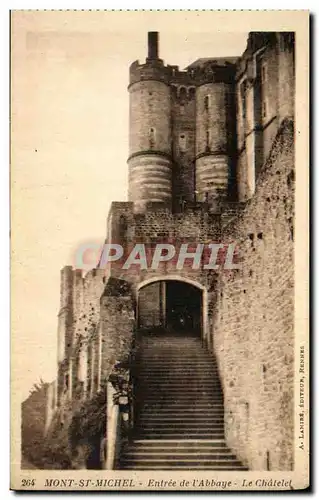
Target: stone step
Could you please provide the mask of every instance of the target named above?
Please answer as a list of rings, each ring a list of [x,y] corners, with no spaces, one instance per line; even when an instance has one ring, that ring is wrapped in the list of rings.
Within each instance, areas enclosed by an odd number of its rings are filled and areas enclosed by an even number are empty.
[[[158,367],[159,369],[164,366],[168,366],[172,368],[177,367],[175,368],[181,369],[185,367],[189,369],[193,365],[206,367],[208,370],[218,369],[218,364],[213,362],[209,359],[205,359],[201,356],[190,358],[183,358],[179,357],[179,360],[163,355],[158,359],[154,358],[150,359],[143,358],[143,363],[136,363],[135,366],[136,369],[142,369],[148,371],[150,370],[150,366]]]
[[[182,414],[196,415],[200,415],[204,413],[211,414],[220,413],[224,414],[224,407],[222,402],[216,404],[212,404],[208,403],[195,405],[179,404],[170,405],[162,404],[158,402],[152,405],[146,401],[144,406],[140,406],[138,413],[141,414],[142,412],[151,413],[158,412],[159,416],[165,413],[173,414],[176,412]]]
[[[178,404],[179,403],[186,403],[193,404],[197,406],[198,403],[207,403],[211,402],[212,404],[216,403],[222,404],[223,401],[221,397],[216,396],[209,394],[204,395],[202,394],[197,394],[197,399],[194,403],[194,399],[191,394],[185,395],[179,393],[178,395],[168,394],[158,394],[157,396],[147,397],[147,402],[151,404],[152,403],[156,403],[161,402]],[[146,401],[144,398],[144,404]]]
[[[220,391],[211,388],[206,390],[202,388],[201,389],[190,391],[185,391],[187,390],[181,391],[178,390],[172,391],[167,390],[163,391],[158,391],[160,390],[147,392],[145,390],[139,394],[135,394],[140,401],[161,399],[165,398],[167,399],[171,398],[171,399],[175,398],[177,394],[182,398],[191,399],[196,405],[197,398],[210,397],[216,400],[223,400],[223,397]],[[193,397],[196,396],[196,399]]]
[[[178,465],[171,464],[168,468],[162,464],[154,464],[150,465],[135,463],[124,464],[120,467],[124,470],[159,470],[163,471],[168,470],[203,470],[226,471],[245,471],[249,470],[241,465],[233,465],[230,461],[228,465],[205,465],[201,464],[191,465],[190,464],[184,465]]]
[[[218,368],[213,365],[209,363],[202,363],[192,361],[188,364],[184,364],[178,365],[173,362],[167,363],[155,363],[149,362],[145,360],[144,363],[147,363],[147,370],[142,373],[146,374],[159,373],[163,373],[166,371],[179,373],[187,375],[195,375],[194,368],[201,369],[203,373],[208,374],[215,373],[219,373]],[[140,373],[137,369],[134,373]]]
[[[181,411],[177,411],[164,409],[166,412],[151,411],[147,411],[141,410],[135,414],[137,419],[146,418],[156,418],[160,420],[166,419],[170,419],[172,418],[177,420],[184,419],[206,419],[208,420],[212,418],[216,418],[224,420],[224,415],[223,411],[217,412],[203,412],[194,416],[189,412]]]
[[[224,439],[224,432],[222,431],[216,432],[218,431],[211,432],[195,431],[189,432],[186,430],[183,432],[173,431],[168,430],[154,431],[146,433],[139,432],[137,436],[141,439],[166,439],[169,437],[172,439],[206,439],[204,440],[211,439]]]
[[[140,387],[141,391],[136,391],[136,396],[142,395],[144,396],[147,392],[147,398],[151,397],[155,398],[159,396],[163,397],[165,396],[169,396],[171,392],[174,392],[174,396],[177,393],[184,397],[188,397],[190,396],[194,397],[197,393],[199,396],[204,395],[211,395],[222,399],[222,394],[219,388],[215,387],[209,387],[205,388],[205,386],[197,387],[191,387],[189,391],[187,389],[178,387],[171,387],[171,391],[170,390],[169,386],[164,388],[161,392],[158,387],[152,387],[152,391],[146,391],[147,387]],[[145,397],[142,398],[145,399]]]
[[[164,434],[168,436],[179,434],[186,436],[186,437],[192,435],[196,437],[202,435],[208,435],[212,438],[213,437],[224,437],[224,426],[214,425],[207,426],[191,425],[166,425],[160,426],[146,425],[146,424],[142,427],[138,425],[135,427],[135,431],[136,435],[140,437],[144,436],[148,437],[149,434],[156,435]]]
[[[236,458],[232,451],[226,448],[218,447],[213,448],[213,447],[202,448],[198,446],[181,448],[178,449],[177,447],[171,445],[170,447],[163,447],[159,446],[151,448],[142,446],[138,447],[131,445],[131,447],[125,450],[123,456],[134,455],[139,455],[155,457],[158,456],[170,456],[173,452],[175,457],[181,456],[182,457],[186,457],[195,455],[198,456],[211,457],[222,456],[227,458],[232,457]]]
[[[226,445],[224,431],[224,414],[223,393],[219,377],[217,360],[203,345],[199,337],[172,334],[168,335],[161,334],[145,335],[140,343],[140,348],[135,367],[135,398],[136,412],[135,439],[122,452],[121,469],[148,470],[246,470]]]
[[[154,415],[155,413],[160,416],[166,413],[173,415],[177,414],[176,416],[184,415],[188,416],[199,415],[197,416],[206,415],[213,415],[217,413],[224,417],[224,409],[223,405],[221,401],[213,403],[212,405],[208,402],[198,403],[195,407],[182,401],[179,402],[175,401],[173,403],[165,401],[161,402],[157,400],[153,405],[150,401],[145,402],[145,404],[139,406],[139,409],[136,409],[136,414],[150,414]]]
[[[142,361],[136,363],[136,368],[140,367],[139,366],[148,368],[150,364],[151,365],[160,367],[169,365],[170,366],[182,367],[193,364],[206,366],[210,368],[214,367],[218,367],[217,362],[212,361],[210,357],[205,358],[200,354],[192,356],[183,356],[182,352],[177,352],[176,356],[162,354],[157,357],[144,355]]]
[[[219,389],[221,392],[221,387],[220,383],[216,380],[212,379],[208,380],[180,380],[182,379],[171,380],[167,379],[165,375],[165,378],[154,380],[150,380],[145,378],[138,383],[136,390],[147,387],[152,387],[156,388],[160,386],[165,388],[168,387],[172,387],[172,388],[176,387],[179,389],[184,389],[184,391],[188,391],[190,388],[203,387],[211,387],[214,389]]]
[[[173,449],[166,452],[158,451],[153,452],[155,453],[148,453],[143,451],[133,452],[126,452],[123,456],[123,460],[138,461],[142,460],[146,461],[149,460],[150,462],[157,459],[162,460],[172,460],[172,458],[178,461],[184,460],[188,458],[198,462],[203,460],[212,462],[219,461],[236,461],[236,457],[234,454],[211,453],[195,452],[176,453]]]
[[[217,364],[217,360],[212,358],[208,355],[202,352],[197,349],[192,350],[188,349],[186,353],[184,347],[181,347],[175,350],[167,350],[167,352],[160,351],[157,356],[152,353],[155,348],[144,351],[143,355],[139,360],[137,357],[137,362],[141,360],[146,361],[156,361],[160,363],[170,362],[173,361],[180,364],[184,364],[188,361],[192,361],[197,360],[204,363]]]
[[[205,388],[201,387],[195,388],[191,388],[187,391],[177,388],[162,388],[160,387],[156,389],[146,389],[142,390],[140,394],[136,394],[137,401],[144,401],[149,399],[165,399],[174,398],[178,397],[183,398],[193,399],[194,403],[196,402],[197,398],[206,397],[210,397],[216,400],[221,400],[222,402],[223,398],[219,390],[212,388]]]
[[[176,419],[176,420],[168,418],[166,420],[160,419],[143,418],[138,420],[137,425],[141,426],[142,423],[148,426],[156,426],[159,428],[163,426],[167,426],[169,425],[172,429],[176,426],[193,426],[199,428],[204,427],[202,426],[210,427],[224,425],[224,419],[220,418],[216,419],[207,418],[194,420],[188,419],[187,420],[181,419]]]
[[[147,378],[161,376],[166,375],[178,378],[180,376],[186,378],[202,378],[207,379],[214,375],[218,377],[218,371],[214,370],[210,367],[203,372],[199,373],[194,372],[194,369],[190,369],[186,371],[181,368],[170,367],[169,371],[160,368],[156,370],[146,370],[144,369],[137,372],[139,376],[143,377],[147,376]]]
[[[157,421],[161,422],[166,421],[203,421],[224,421],[224,415],[222,412],[218,413],[204,413],[197,415],[193,415],[193,416],[189,413],[181,413],[177,414],[174,412],[164,414],[160,414],[157,412],[152,413],[148,413],[140,412],[138,415],[138,420],[141,422],[146,420],[151,421]]]
[[[138,374],[138,376],[135,376],[134,381],[141,383],[142,380],[153,381],[157,382],[159,379],[160,381],[165,380],[175,382],[184,382],[199,381],[208,382],[210,381],[219,382],[219,376],[217,373],[209,372],[200,375],[195,373],[184,374],[186,372],[174,372],[168,369],[164,369],[159,372],[154,372],[147,374]]]
[[[216,394],[221,396],[221,390],[219,386],[211,384],[212,385],[202,384],[192,384],[187,386],[179,385],[165,385],[160,383],[156,385],[155,384],[149,385],[140,385],[139,389],[142,394],[145,394],[151,392],[156,392],[156,391],[167,394],[171,392],[174,393],[179,393],[184,395],[197,393],[201,394],[202,393]],[[138,394],[138,391],[135,392]]]
[[[136,425],[136,430],[141,429],[147,431],[150,429],[160,429],[164,428],[177,429],[175,428],[182,429],[186,428],[191,429],[208,429],[212,428],[217,429],[224,429],[224,421],[221,419],[200,420],[189,421],[181,420],[167,420],[161,421],[149,419],[139,419]]]
[[[147,440],[135,438],[134,441],[129,444],[129,446],[140,446],[152,448],[153,447],[159,447],[163,448],[167,447],[171,447],[184,449],[189,447],[207,448],[215,448],[222,447],[228,449],[226,445],[225,439],[211,439],[205,440],[191,439],[187,439],[179,440],[171,439],[161,440],[163,439]]]
[[[217,415],[211,415],[203,414],[196,416],[187,415],[183,414],[177,416],[173,413],[170,415],[164,416],[162,415],[160,416],[156,413],[147,415],[141,413],[139,417],[139,422],[160,422],[158,423],[165,422],[176,422],[174,421],[181,422],[196,421],[200,422],[215,421],[213,422],[219,421],[224,422],[223,414]]]
[[[169,458],[161,457],[151,457],[147,458],[139,457],[138,459],[130,458],[125,455],[121,461],[123,463],[136,462],[140,465],[144,464],[146,465],[150,465],[154,463],[159,464],[163,463],[167,465],[171,464],[176,465],[195,465],[199,464],[204,465],[232,465],[241,466],[241,463],[235,459],[231,458],[219,459],[214,458],[210,459],[206,459],[202,457],[198,457],[198,459],[192,457],[188,458],[182,457],[182,459],[176,459],[174,456],[174,450],[172,450],[172,454]]]

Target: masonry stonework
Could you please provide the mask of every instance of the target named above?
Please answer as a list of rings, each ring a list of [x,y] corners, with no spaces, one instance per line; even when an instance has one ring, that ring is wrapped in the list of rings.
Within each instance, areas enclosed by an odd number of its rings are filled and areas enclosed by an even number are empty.
[[[129,202],[112,202],[108,220],[106,243],[120,244],[124,250],[122,258],[105,266],[98,265],[87,273],[67,266],[61,271],[61,304],[58,322],[58,366],[57,385],[49,400],[48,419],[60,411],[66,401],[87,400],[103,389],[116,365],[131,358],[137,329],[165,326],[165,283],[176,280],[197,288],[201,297],[201,329],[203,341],[217,361],[224,397],[226,439],[228,444],[247,467],[254,470],[289,470],[293,468],[293,370],[294,362],[293,327],[294,154],[293,110],[294,52],[293,33],[250,33],[244,54],[237,58],[198,59],[182,72],[177,66],[166,66],[158,56],[157,33],[150,36],[149,54],[144,64],[134,61],[130,68],[129,96],[130,100]],[[188,246],[188,251],[195,251],[197,243],[236,243],[240,253],[239,269],[206,269],[202,263],[195,269],[190,258],[179,269],[174,258],[153,269],[148,259],[146,267],[136,263],[126,269],[124,265],[134,246],[141,244],[152,250],[157,243]]]
[[[293,402],[294,340],[293,330],[294,320],[294,272],[293,261],[294,177],[293,158],[294,140],[292,122],[286,122],[279,131],[269,159],[258,181],[255,196],[246,207],[238,221],[225,229],[229,238],[236,238],[243,254],[243,267],[234,274],[221,273],[218,288],[218,304],[211,328],[214,348],[217,356],[224,391],[226,435],[233,449],[254,470],[289,470],[293,468]]]

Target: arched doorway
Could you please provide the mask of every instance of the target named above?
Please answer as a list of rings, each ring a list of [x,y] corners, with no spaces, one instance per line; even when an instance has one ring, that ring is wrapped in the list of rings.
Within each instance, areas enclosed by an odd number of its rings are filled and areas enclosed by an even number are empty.
[[[195,281],[177,276],[167,276],[163,277],[151,278],[140,283],[137,288],[137,325],[139,329],[146,330],[154,330],[164,329],[168,331],[185,333],[197,335],[204,339],[207,339],[207,292],[204,286]]]
[[[202,316],[201,312],[202,308],[202,292],[197,288],[191,285],[178,281],[172,281],[174,280],[166,282],[166,313],[165,318],[166,328],[173,331],[187,332],[200,335],[201,337],[202,324],[201,326]]]
[[[173,276],[164,276],[159,278],[153,277],[137,285],[137,318],[139,326],[134,359],[133,410],[134,421],[130,441],[122,452],[120,463],[120,469],[150,469],[167,470],[172,468],[193,470],[194,466],[199,469],[219,467],[220,455],[225,448],[223,392],[220,382],[216,358],[202,339],[207,337],[207,291],[204,286],[191,280]]]

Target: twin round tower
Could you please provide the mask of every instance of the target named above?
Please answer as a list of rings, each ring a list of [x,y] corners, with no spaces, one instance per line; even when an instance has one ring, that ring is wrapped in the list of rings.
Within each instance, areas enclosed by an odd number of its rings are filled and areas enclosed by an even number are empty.
[[[133,202],[135,212],[144,212],[148,206],[159,203],[178,212],[187,204],[198,202],[207,202],[212,206],[234,196],[235,177],[234,172],[236,145],[235,75],[237,58],[199,59],[182,71],[176,66],[167,65],[159,58],[158,39],[158,32],[148,32],[148,56],[144,64],[134,61],[130,67],[129,93],[130,97],[129,151],[128,165],[129,169],[129,201]]]

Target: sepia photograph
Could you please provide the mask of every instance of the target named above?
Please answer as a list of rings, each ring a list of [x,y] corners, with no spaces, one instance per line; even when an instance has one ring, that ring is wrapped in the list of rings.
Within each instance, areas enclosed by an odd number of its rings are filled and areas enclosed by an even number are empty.
[[[309,486],[309,411],[307,290],[308,88],[308,11],[279,12],[11,11],[11,227],[12,336],[11,361],[12,383],[11,488],[21,490],[291,490]]]

